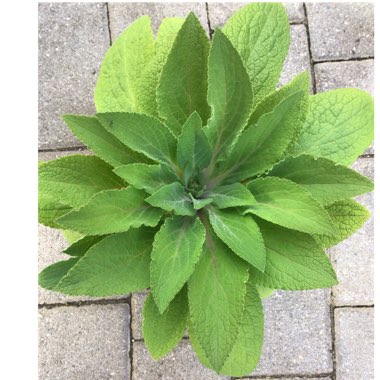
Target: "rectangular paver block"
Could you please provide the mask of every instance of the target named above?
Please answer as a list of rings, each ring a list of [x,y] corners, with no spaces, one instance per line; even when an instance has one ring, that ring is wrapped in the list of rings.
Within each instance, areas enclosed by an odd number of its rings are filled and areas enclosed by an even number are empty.
[[[336,380],[374,380],[374,308],[339,308],[335,310],[335,337],[336,359]]]
[[[312,2],[306,2],[308,23],[309,27],[312,56],[315,61],[374,57],[374,7],[372,3],[368,2],[359,3],[335,2],[326,3]]]
[[[182,380],[206,380],[229,379],[229,377],[220,376],[203,366],[196,357],[188,340],[183,340],[174,350],[163,359],[156,361],[153,360],[143,342],[133,342],[133,365],[132,380]]]
[[[76,146],[82,145],[71,133],[60,118],[64,113],[95,114],[95,109],[93,103],[93,91],[101,61],[109,45],[109,38],[106,3],[39,3],[39,149]]]
[[[358,201],[368,208],[371,213],[371,217],[360,230],[344,241],[334,247],[330,248],[330,255],[338,277],[339,284],[333,288],[333,301],[336,306],[355,305],[372,305],[374,302],[374,279],[373,275],[374,265],[374,219],[373,215],[374,207],[374,202],[373,193],[368,193],[361,196],[357,197]],[[352,167],[362,174],[372,179],[374,175],[374,165],[373,158],[359,158]]]
[[[161,22],[164,17],[181,17],[185,18],[192,10],[197,15],[206,31],[208,34],[208,28],[206,8],[205,3],[153,3],[112,3],[108,3],[112,42],[125,28],[139,17],[143,15],[147,15],[151,17],[152,25],[154,32],[156,33]]]
[[[130,340],[129,333],[129,306],[125,304],[118,305],[93,305],[77,307],[58,307],[51,309],[39,309],[39,380],[102,380],[109,379],[130,380],[129,345]]]

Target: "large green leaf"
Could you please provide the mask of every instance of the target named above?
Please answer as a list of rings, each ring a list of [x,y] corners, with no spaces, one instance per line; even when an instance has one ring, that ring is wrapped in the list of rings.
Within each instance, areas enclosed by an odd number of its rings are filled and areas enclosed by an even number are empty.
[[[175,214],[180,215],[194,215],[195,211],[192,205],[192,202],[190,198],[186,193],[184,188],[178,181],[173,183],[162,187],[145,200],[154,207],[158,207],[164,210],[169,211],[174,211]]]
[[[151,259],[151,281],[152,293],[161,315],[175,296],[183,286],[193,272],[195,266],[199,259],[202,248],[205,238],[205,230],[202,224],[198,218],[193,218],[176,216],[167,219],[155,237]]]
[[[178,179],[174,173],[165,165],[150,165],[139,163],[134,163],[136,164],[125,165],[115,168],[114,171],[115,173],[137,189],[142,189],[146,191],[151,194],[158,190],[162,187],[171,183]]]
[[[258,221],[259,226],[263,237],[267,255],[267,263],[263,274],[253,268],[255,281],[260,285],[269,288],[289,290],[303,290],[330,287],[337,284],[336,276],[329,259],[323,250],[310,235],[300,232],[284,228],[274,224],[263,221]]]
[[[88,251],[57,285],[55,289],[63,293],[73,295],[103,296],[122,295],[148,288],[150,284],[149,277],[149,272],[150,254],[155,230],[144,227],[137,229],[132,229],[126,232],[110,235],[88,250]]]
[[[263,97],[275,90],[287,54],[290,41],[288,17],[284,6],[280,3],[263,3],[257,2],[248,5],[238,10],[226,23],[223,28],[223,31],[239,53],[250,77],[254,99],[254,104],[257,105]]]
[[[165,164],[173,165],[175,161],[176,145],[176,139],[170,131],[162,122],[155,118],[144,114],[124,113],[105,113],[96,115],[105,128],[131,149],[144,155],[149,158]]]
[[[288,179],[306,188],[316,200],[323,205],[331,204],[337,201],[356,196],[370,191],[374,188],[372,181],[353,170],[341,165],[336,164],[332,161],[322,157],[318,158],[308,155],[301,155],[294,158],[292,157],[288,158],[274,166],[268,175]]]
[[[185,333],[188,315],[187,290],[186,285],[181,292],[177,294],[163,314],[160,313],[154,301],[152,294],[149,294],[145,301],[142,313],[143,317],[142,328],[144,342],[153,358],[156,360],[160,359],[166,355],[176,346]]]
[[[276,224],[303,232],[310,233],[319,233],[331,235],[335,233],[335,228],[328,214],[318,202],[312,197],[308,191],[295,183],[286,179],[282,179],[275,177],[268,177],[264,178],[259,178],[249,182],[247,185],[248,189],[252,192],[258,204],[246,209],[245,213],[253,213],[264,219]]]
[[[133,151],[126,146],[119,140],[105,129],[97,119],[96,117],[73,115],[64,115],[63,119],[73,134],[99,157],[114,167],[128,164],[136,162],[143,162],[147,161],[146,157]]]
[[[67,260],[57,262],[47,267],[40,272],[38,279],[39,285],[44,288],[50,290],[54,290],[57,285],[60,281],[77,262],[81,258],[71,258]]]
[[[166,61],[168,55],[176,37],[184,21],[184,19],[174,17],[172,18],[164,18],[159,27],[155,43],[155,55],[151,61],[146,67],[142,74],[137,91],[138,102],[140,107],[140,112],[158,117],[156,94],[155,88],[157,88],[162,69]]]
[[[217,28],[214,34],[209,60],[209,83],[207,99],[212,111],[210,119],[206,128],[206,132],[213,147],[213,157],[214,161],[218,156],[226,155],[231,149],[233,143],[238,138],[239,134],[245,126],[248,120],[252,105],[252,91],[250,85],[249,78],[238,53],[224,34]]]
[[[300,91],[287,97],[281,102],[270,112],[262,116],[256,125],[252,125],[243,132],[231,153],[224,164],[221,168],[219,177],[226,182],[234,182],[242,180],[263,172],[275,164],[281,158],[294,136],[298,125],[298,115],[302,102],[304,92]]]
[[[191,12],[180,29],[164,65],[157,89],[157,99],[159,116],[164,119],[171,130],[178,136],[187,118],[195,111],[197,111],[205,125],[210,113],[206,98],[207,90],[207,64],[209,49],[209,41],[205,32],[195,14]]]
[[[374,132],[374,109],[373,98],[366,92],[356,89],[339,89],[311,96],[309,112],[305,123],[298,140],[290,154],[294,155],[297,154],[305,153],[315,156],[322,156],[330,159],[340,164],[347,165],[353,163],[358,156],[370,145],[373,140]]]
[[[230,247],[230,249],[253,266],[264,272],[266,257],[264,243],[259,228],[251,216],[245,216],[239,215],[236,211],[228,210],[219,210],[213,209],[209,211],[209,218],[212,226],[215,232],[222,241]]]
[[[219,373],[230,376],[244,376],[251,372],[256,366],[260,358],[263,341],[264,325],[264,320],[263,309],[260,298],[251,275],[247,284],[247,290],[244,302],[244,312],[237,338],[228,357]],[[213,368],[206,355],[195,334],[190,320],[188,330],[192,346],[199,359],[206,367]]]
[[[107,235],[100,235],[98,236],[86,236],[82,237],[74,242],[68,247],[64,250],[65,253],[71,256],[83,256],[91,247],[99,242],[104,239]]]
[[[142,16],[131,24],[113,43],[107,52],[104,58],[96,85],[95,89],[94,98],[97,112],[138,112],[140,108],[137,96],[142,76],[145,69],[153,59],[155,50],[153,33],[149,16]]]
[[[70,156],[62,157],[55,160],[45,162],[39,166],[39,194],[43,197],[47,196],[54,199],[58,202],[75,208],[79,207],[85,203],[95,194],[103,190],[123,188],[124,184],[123,180],[114,174],[111,166],[96,156],[72,155]]]
[[[220,209],[232,207],[253,205],[257,203],[252,194],[243,184],[239,183],[235,183],[228,185],[220,186],[211,190],[212,191],[205,193],[212,198],[214,204]]]
[[[46,226],[53,228],[60,228],[55,221],[56,219],[72,210],[72,207],[64,204],[58,201],[54,198],[45,194],[39,194],[38,199],[38,222]]]
[[[144,201],[146,194],[142,191],[129,186],[128,188],[120,190],[109,190],[100,192],[90,199],[89,202],[77,210],[72,211],[57,220],[57,223],[65,228],[77,231],[87,235],[100,235],[126,231],[131,227],[135,228],[144,225],[152,227],[157,225],[163,213],[160,209],[152,207]]]
[[[337,232],[334,236],[322,235],[313,235],[314,239],[323,247],[327,248],[337,244],[350,236],[360,228],[361,228],[370,216],[369,211],[359,203],[351,199],[347,199],[332,204],[326,207],[326,210],[330,216]]]
[[[212,366],[217,372],[221,370],[232,349],[237,338],[244,312],[244,299],[246,292],[246,283],[248,279],[248,264],[232,253],[229,248],[213,235],[208,233],[208,243],[204,245],[204,250],[200,260],[196,267],[194,272],[189,281],[188,292],[190,316],[195,336]]]

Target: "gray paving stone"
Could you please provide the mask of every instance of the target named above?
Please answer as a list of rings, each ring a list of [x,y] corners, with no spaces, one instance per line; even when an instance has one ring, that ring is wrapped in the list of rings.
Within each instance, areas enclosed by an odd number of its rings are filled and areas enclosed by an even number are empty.
[[[61,115],[67,113],[94,114],[95,110],[93,103],[93,90],[102,59],[109,45],[107,14],[105,3],[39,3],[39,148],[41,149],[82,145],[76,139],[60,119]]]
[[[203,366],[196,357],[188,340],[184,340],[165,358],[155,362],[150,355],[143,342],[133,342],[133,363],[132,380],[174,380],[204,380],[229,379],[229,377],[220,376]]]
[[[306,2],[308,20],[310,35],[312,56],[315,61],[327,60],[348,59],[363,57],[374,57],[374,8],[372,3],[360,3],[334,2],[328,3]]]
[[[208,28],[206,8],[205,3],[140,3],[114,3],[108,3],[109,11],[110,25],[112,41],[131,23],[139,17],[143,15],[148,15],[151,17],[153,29],[156,33],[163,17],[186,17],[190,11],[193,11],[199,18],[203,26],[208,34]]]
[[[331,337],[329,306],[329,289],[320,290],[287,292],[278,291],[264,301],[265,311],[265,329],[263,350],[261,359],[257,368],[252,374],[258,377],[263,376],[297,375],[324,374],[332,372]]]
[[[39,380],[81,380],[85,379],[98,380],[111,379],[126,380],[130,378],[129,348],[129,305],[92,305],[77,307],[58,307],[51,309],[39,309]]]
[[[358,88],[367,91],[373,95],[374,91],[374,61],[371,59],[368,60],[360,61],[332,62],[320,63],[314,66],[315,70],[317,92],[323,92],[339,88]]]
[[[210,23],[212,29],[215,29],[217,27],[222,27],[230,16],[237,10],[246,5],[250,2],[227,2],[221,3],[213,2],[209,2],[208,4]],[[304,14],[303,3],[297,2],[295,3],[284,3],[288,13],[289,22],[294,23],[300,23],[304,21]]]
[[[372,305],[374,302],[374,220],[373,214],[374,208],[374,196],[372,192],[361,196],[357,197],[358,201],[368,208],[372,215],[362,228],[350,237],[336,246],[329,249],[331,259],[336,271],[339,282],[339,284],[333,288],[333,303],[338,306],[355,305]],[[353,166],[353,168],[362,174],[372,179],[374,176],[374,165],[373,158],[359,158]]]
[[[373,308],[345,308],[335,310],[335,336],[336,358],[336,380],[374,380],[374,312]]]

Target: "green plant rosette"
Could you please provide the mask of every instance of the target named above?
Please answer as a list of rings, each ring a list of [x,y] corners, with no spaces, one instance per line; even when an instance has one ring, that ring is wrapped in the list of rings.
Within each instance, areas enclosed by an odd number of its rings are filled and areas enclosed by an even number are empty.
[[[97,112],[95,116],[64,115],[63,119],[73,134],[92,151],[93,155],[72,155],[39,164],[39,223],[63,230],[70,244],[65,251],[69,258],[49,266],[40,273],[39,283],[44,288],[71,295],[102,296],[122,295],[150,289],[143,310],[143,334],[145,343],[154,360],[162,358],[174,348],[187,330],[194,350],[202,363],[219,374],[241,377],[253,371],[259,361],[263,339],[264,319],[261,299],[269,295],[273,289],[302,290],[331,287],[338,281],[325,249],[345,239],[362,226],[369,216],[368,210],[351,198],[373,190],[373,183],[349,167],[373,140],[373,98],[365,92],[355,89],[340,89],[310,96],[310,74],[302,72],[282,88],[275,90],[289,46],[289,24],[284,7],[278,3],[253,3],[238,10],[221,29],[215,29],[211,42],[194,13],[185,18],[165,18],[154,38],[149,17],[140,17],[123,32],[106,53],[96,85],[94,98]]]

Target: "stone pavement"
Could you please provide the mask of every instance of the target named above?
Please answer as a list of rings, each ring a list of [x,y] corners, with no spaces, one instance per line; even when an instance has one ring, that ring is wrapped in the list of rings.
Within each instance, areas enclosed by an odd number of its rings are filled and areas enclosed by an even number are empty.
[[[303,379],[370,380],[374,378],[373,361],[373,260],[373,216],[363,228],[346,241],[329,250],[340,284],[331,290],[288,292],[279,291],[265,301],[265,339],[262,358],[251,379]],[[39,159],[48,160],[63,155],[77,153],[82,146],[62,123],[60,115],[66,113],[93,114],[94,110],[92,94],[103,55],[113,40],[129,23],[142,14],[150,14],[155,30],[163,16],[185,16],[191,9],[197,14],[205,28],[221,26],[232,12],[244,3],[39,3]],[[154,363],[143,344],[141,332],[141,308],[145,294],[111,298],[70,297],[39,289],[40,348],[39,353],[40,380],[131,379],[135,380],[180,379],[192,380],[225,379],[204,368],[196,359],[190,348],[187,335],[174,351],[163,360]],[[311,73],[312,88],[314,93],[341,87],[359,87],[372,93],[374,88],[373,5],[369,3],[286,3],[291,25],[291,46],[279,84],[283,85],[303,69]],[[67,244],[59,232],[39,226],[39,268],[63,258],[62,250]],[[374,151],[372,147],[354,165],[355,169],[373,179],[374,163]],[[373,193],[357,198],[373,212]]]

